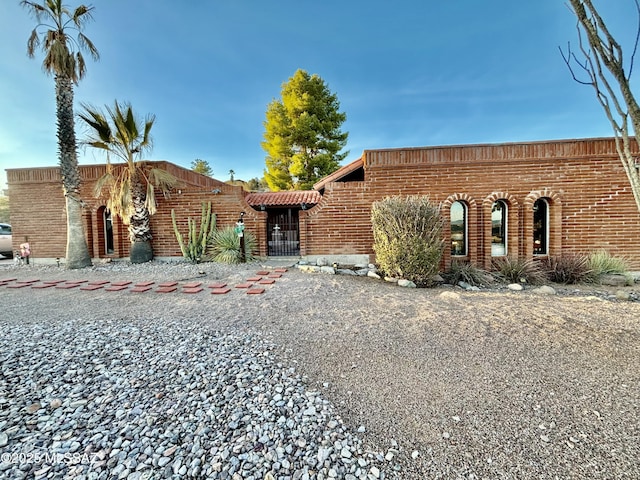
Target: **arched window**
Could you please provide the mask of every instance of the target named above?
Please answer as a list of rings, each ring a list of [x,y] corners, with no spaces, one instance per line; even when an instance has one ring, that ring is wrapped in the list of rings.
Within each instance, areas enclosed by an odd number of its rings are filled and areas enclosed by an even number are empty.
[[[506,202],[499,200],[493,203],[491,216],[492,228],[492,233],[491,256],[503,256],[507,255],[507,214],[508,208]]]
[[[110,211],[106,207],[103,212],[104,237],[105,241],[105,246],[104,244],[106,254],[114,254],[114,244],[113,231],[112,216]]]
[[[533,255],[548,255],[549,222],[549,205],[546,199],[542,198],[536,200],[533,206]]]
[[[467,256],[467,207],[463,202],[457,201],[451,205],[450,210],[451,243],[451,256]]]

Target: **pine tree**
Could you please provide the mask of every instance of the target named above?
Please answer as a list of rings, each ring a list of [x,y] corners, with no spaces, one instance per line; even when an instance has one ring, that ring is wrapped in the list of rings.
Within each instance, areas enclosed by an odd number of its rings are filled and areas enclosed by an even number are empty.
[[[311,189],[318,180],[338,169],[342,160],[347,156],[349,152],[339,153],[346,146],[348,133],[341,131],[341,126],[346,119],[346,114],[339,111],[340,105],[336,95],[331,92],[326,84],[317,74],[310,75],[305,71],[300,69],[282,86],[281,99],[274,99],[268,106],[266,114],[264,141],[261,145],[267,154],[266,161],[265,180],[271,190]]]

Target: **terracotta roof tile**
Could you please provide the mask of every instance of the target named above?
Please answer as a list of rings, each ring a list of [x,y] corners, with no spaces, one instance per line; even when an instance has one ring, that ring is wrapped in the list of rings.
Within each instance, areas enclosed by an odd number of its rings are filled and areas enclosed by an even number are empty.
[[[264,205],[267,206],[291,206],[298,205],[302,203],[309,205],[317,204],[320,201],[321,197],[320,193],[314,190],[310,190],[308,191],[292,191],[270,192],[257,192],[248,194],[245,199],[249,205],[254,206]]]

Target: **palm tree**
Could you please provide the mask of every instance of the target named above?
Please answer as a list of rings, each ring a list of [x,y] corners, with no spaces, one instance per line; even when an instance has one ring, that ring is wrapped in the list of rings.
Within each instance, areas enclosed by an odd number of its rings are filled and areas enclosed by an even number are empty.
[[[105,151],[107,156],[107,171],[96,183],[96,196],[106,195],[108,209],[128,224],[130,240],[132,244],[130,258],[132,263],[142,263],[153,259],[153,252],[151,244],[150,216],[156,212],[155,191],[154,186],[159,187],[166,194],[176,183],[176,178],[164,170],[152,167],[148,162],[141,159],[144,153],[152,149],[152,140],[150,133],[156,117],[150,114],[142,121],[136,117],[129,103],[116,101],[113,107],[105,106],[105,112],[83,103],[83,112],[78,115],[91,129],[85,144]],[[111,162],[112,155],[126,162],[122,165],[113,166]]]
[[[66,267],[72,269],[91,266],[91,259],[88,249],[82,217],[82,200],[78,198],[81,181],[78,168],[76,140],[74,125],[73,98],[73,85],[85,76],[86,66],[81,50],[87,51],[96,61],[100,56],[94,45],[82,32],[83,25],[92,18],[93,7],[81,5],[71,12],[60,0],[45,0],[40,4],[32,1],[22,0],[21,5],[27,8],[38,22],[31,34],[27,44],[28,57],[33,58],[39,46],[44,53],[43,68],[47,74],[54,74],[55,83],[57,130],[59,161],[66,207],[67,223]],[[78,34],[75,39],[67,33],[72,30]]]

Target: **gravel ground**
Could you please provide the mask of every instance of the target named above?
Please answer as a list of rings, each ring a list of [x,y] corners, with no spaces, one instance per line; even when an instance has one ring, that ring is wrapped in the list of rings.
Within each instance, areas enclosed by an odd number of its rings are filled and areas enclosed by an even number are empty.
[[[170,293],[165,294],[0,287],[2,337],[0,341],[0,478],[175,478],[282,479],[373,478],[426,479],[595,479],[640,478],[640,303],[603,299],[607,293],[566,290],[556,297],[505,291],[466,292],[459,289],[406,289],[368,278],[304,273],[292,269],[261,295],[248,295],[236,288],[227,295]],[[259,264],[238,267],[157,263],[133,266],[120,262],[74,272],[38,266],[0,268],[0,278],[165,281],[241,282],[261,268]]]

